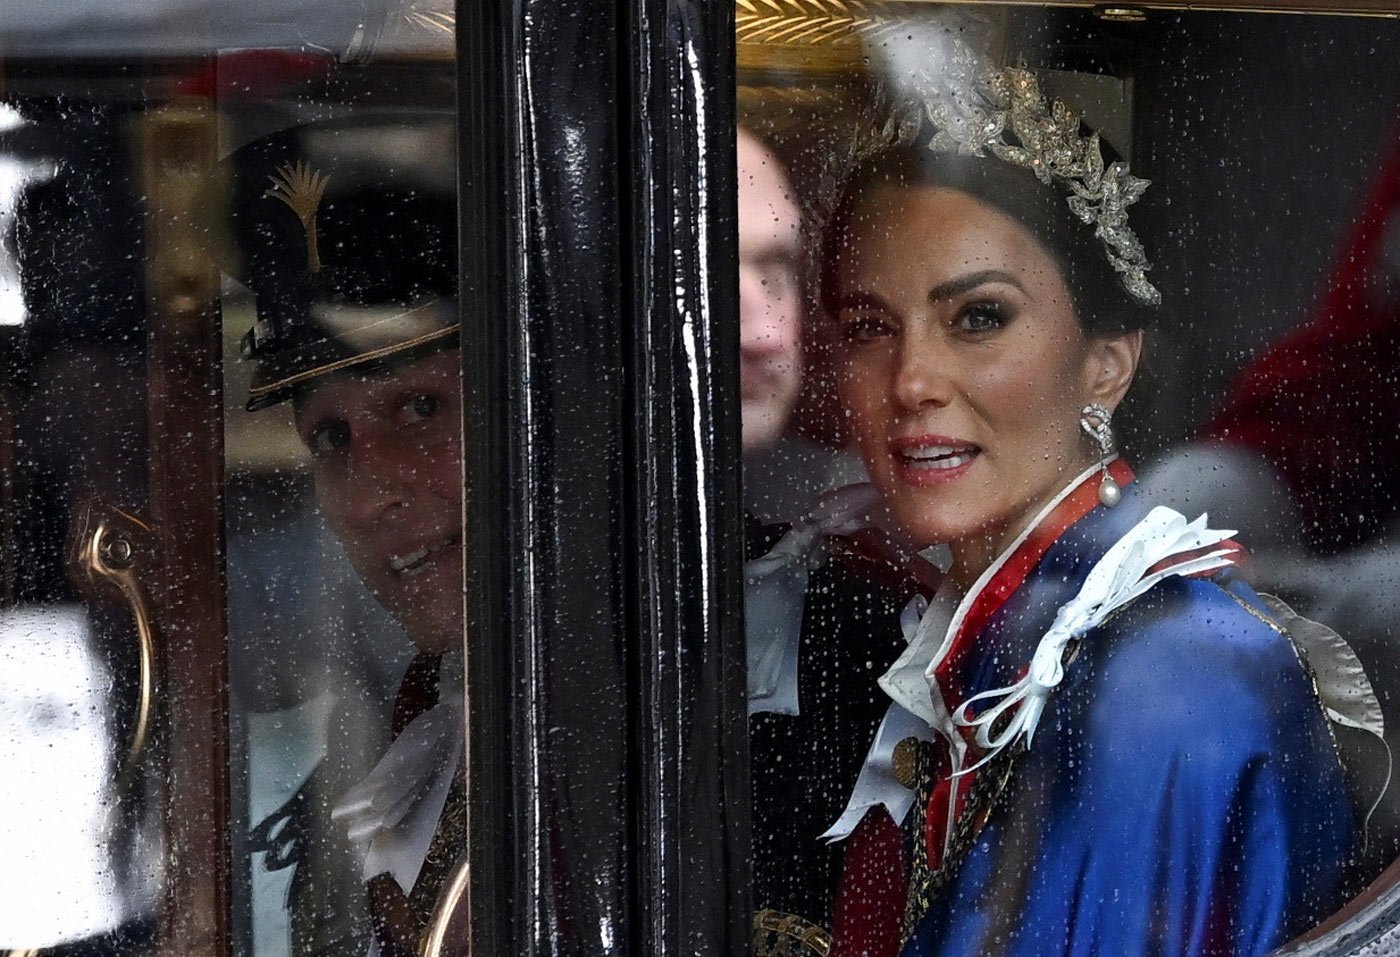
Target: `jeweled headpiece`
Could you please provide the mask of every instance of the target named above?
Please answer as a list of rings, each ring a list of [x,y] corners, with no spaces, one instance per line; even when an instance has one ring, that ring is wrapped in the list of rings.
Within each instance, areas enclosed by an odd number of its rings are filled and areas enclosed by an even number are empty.
[[[1084,224],[1092,225],[1129,294],[1142,303],[1158,305],[1161,293],[1147,281],[1145,273],[1150,267],[1140,241],[1128,226],[1126,209],[1140,198],[1150,181],[1132,176],[1122,161],[1105,166],[1097,132],[1081,136],[1081,119],[1060,100],[1046,101],[1033,74],[1022,69],[982,72],[969,96],[933,99],[923,105],[936,132],[929,145],[930,150],[982,156],[988,152],[1007,163],[1029,169],[1040,182],[1068,190],[1067,205]]]
[[[1117,161],[1105,166],[1098,133],[1081,134],[1081,118],[1060,100],[1047,100],[1032,72],[1014,68],[993,69],[959,58],[935,77],[923,73],[878,111],[883,115],[856,132],[844,152],[836,155],[823,174],[823,188],[837,186],[843,170],[848,173],[888,149],[917,142],[928,127],[927,148],[933,152],[983,157],[989,154],[1009,164],[1030,170],[1040,182],[1066,191],[1068,207],[1080,221],[1091,226],[1130,296],[1142,304],[1160,304],[1160,293],[1145,277],[1150,266],[1141,243],[1127,224],[1127,208],[1140,198],[1150,181],[1130,175],[1126,162]]]

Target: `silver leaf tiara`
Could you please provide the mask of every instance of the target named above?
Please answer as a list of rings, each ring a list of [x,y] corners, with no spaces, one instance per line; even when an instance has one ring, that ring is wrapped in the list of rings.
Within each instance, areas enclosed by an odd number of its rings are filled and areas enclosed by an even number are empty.
[[[914,143],[926,121],[933,131],[927,147],[933,152],[985,157],[988,153],[1005,162],[1031,171],[1041,183],[1066,190],[1069,209],[1081,222],[1091,226],[1130,297],[1148,306],[1160,304],[1161,294],[1145,277],[1150,265],[1140,241],[1127,224],[1127,208],[1140,198],[1150,181],[1130,175],[1126,162],[1105,165],[1097,132],[1081,135],[1081,118],[1059,100],[1047,101],[1034,74],[1017,68],[990,69],[961,61],[951,82],[946,71],[937,82],[918,82],[923,91],[899,95],[879,110],[881,117],[860,122],[845,148],[832,155],[822,172],[821,192],[830,197],[838,196],[848,175],[889,148]]]

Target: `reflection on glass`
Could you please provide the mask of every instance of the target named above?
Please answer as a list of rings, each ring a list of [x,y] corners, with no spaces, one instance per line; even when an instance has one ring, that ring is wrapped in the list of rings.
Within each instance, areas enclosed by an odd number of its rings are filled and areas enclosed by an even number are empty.
[[[248,895],[242,905],[256,953],[401,953],[415,951],[461,847],[463,809],[461,411],[460,364],[457,348],[454,129],[451,113],[359,112],[341,119],[299,124],[262,134],[231,151],[223,165],[230,192],[230,251],[224,270],[240,284],[226,295],[225,322],[243,364],[227,416],[236,460],[229,490],[232,680],[236,735],[247,771],[235,779],[250,836],[236,866],[248,869]]]
[[[87,502],[140,503],[145,473],[142,275],[139,258],[140,223],[121,108],[74,96],[63,105],[31,86],[0,104],[0,498],[0,805],[0,898],[0,949],[68,946],[91,953],[134,952],[149,948],[162,886],[160,817],[166,800],[156,774],[162,743],[148,742],[142,762],[127,761],[137,725],[141,688],[136,624],[127,602],[88,587],[67,546]]]
[[[149,0],[112,9],[86,0],[56,5],[36,0],[12,0],[7,7],[6,54],[18,58],[69,58],[118,57],[132,59],[209,55],[224,49],[305,49],[322,51],[345,62],[364,62],[377,57],[452,56],[456,9],[447,0],[372,0],[349,7],[333,0],[252,0],[236,7],[214,3],[193,5],[177,0]]]
[[[6,154],[0,156],[0,223],[7,219],[13,221],[18,202],[28,184],[50,178],[54,171],[35,157],[23,157]],[[0,326],[22,326],[27,316],[18,264],[13,242],[0,243]],[[0,134],[15,134],[28,125],[19,110],[10,105],[0,104]]]
[[[1296,215],[1291,184],[1308,169],[1330,174],[1325,193],[1341,199],[1370,171],[1247,147],[1241,131],[1318,113],[1328,128],[1374,138],[1384,120],[1337,91],[1283,93],[1252,77],[1260,120],[1220,107],[1238,94],[1238,70],[1270,72],[1266,38],[1305,29],[1293,19],[1165,15],[1138,26],[1109,25],[1073,11],[864,9],[859,23],[791,2],[777,15],[740,1],[740,262],[745,267],[746,218],[771,233],[783,221],[777,201],[753,202],[765,177],[802,210],[797,249],[808,309],[803,393],[788,432],[833,461],[854,452],[869,481],[822,492],[820,481],[783,515],[763,515],[759,497],[769,474],[813,469],[785,451],[755,467],[744,419],[750,533],[746,590],[758,952],[933,955],[1081,951],[1264,954],[1328,918],[1395,853],[1394,798],[1382,795],[1388,759],[1382,738],[1391,656],[1373,626],[1348,635],[1354,616],[1335,615],[1340,594],[1372,593],[1392,497],[1387,487],[1339,500],[1354,460],[1381,474],[1374,440],[1346,455],[1350,422],[1377,422],[1393,399],[1394,357],[1382,347],[1395,312],[1386,255],[1387,178],[1361,220],[1325,315],[1265,352],[1282,324],[1264,308],[1277,272],[1297,283],[1303,262],[1319,282],[1345,218],[1335,210],[1291,233],[1293,260],[1265,265],[1242,254]],[[1340,535],[1373,543],[1368,565],[1328,576],[1304,548],[1328,548]],[[1221,328],[1264,353],[1233,393],[1221,389],[1248,352],[1223,348]],[[1335,69],[1339,88],[1384,72],[1366,55]],[[745,342],[751,327],[763,286],[740,285]],[[1211,447],[1182,445],[1219,404]],[[1222,245],[1248,207],[1253,235]],[[1180,51],[1192,51],[1193,77],[1179,77]],[[1373,388],[1331,388],[1358,375]],[[752,373],[743,355],[745,414]],[[1329,23],[1337,39],[1361,26]],[[1219,186],[1208,198],[1196,173]]]
[[[0,858],[6,862],[0,920],[7,946],[44,946],[98,937],[151,913],[155,888],[150,830],[138,828],[121,803],[112,801],[114,755],[120,731],[111,717],[108,698],[114,679],[97,646],[93,625],[80,605],[67,603],[23,606],[0,612],[0,741],[0,768],[6,768],[5,815],[26,825],[0,830]]]
[[[228,946],[236,953],[369,953],[378,931],[415,942],[461,845],[461,410],[457,371],[453,31],[451,5],[417,0],[356,8],[277,4],[191,17],[189,7],[155,3],[101,14],[108,29],[92,30],[92,11],[24,3],[7,11],[0,111],[0,739],[0,849],[0,949],[65,945],[87,954]],[[124,515],[159,541],[131,559],[156,649],[154,707],[143,712],[139,632],[130,599],[64,557],[86,514]],[[222,585],[217,562],[218,532],[187,535],[151,510],[197,519],[219,514],[206,481],[226,465],[230,768],[195,767],[223,741],[179,739],[222,710],[220,694],[192,703],[174,693],[224,676],[197,641],[222,625]],[[217,850],[208,829],[229,827],[232,873],[215,874],[171,833]],[[203,413],[222,358],[227,462],[219,462],[218,420]],[[188,914],[188,901],[219,899],[232,886],[232,939],[209,944],[228,925],[224,914]],[[365,882],[387,872],[385,919],[374,928]],[[231,820],[215,793],[201,793],[209,772],[230,780]],[[125,760],[144,713],[155,729],[138,762]],[[202,301],[215,262],[226,276],[220,309]],[[392,771],[369,778],[397,735]],[[398,786],[392,801],[361,781]]]

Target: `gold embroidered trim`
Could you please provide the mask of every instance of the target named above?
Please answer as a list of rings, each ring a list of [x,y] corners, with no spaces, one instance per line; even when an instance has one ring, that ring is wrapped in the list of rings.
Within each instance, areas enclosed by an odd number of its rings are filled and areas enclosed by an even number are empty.
[[[904,925],[904,941],[909,939],[926,913],[951,881],[1010,784],[1016,761],[1027,750],[1023,745],[1003,751],[976,773],[962,810],[945,842],[945,852],[937,870],[929,869],[927,858],[924,817],[932,787],[932,761],[928,762],[916,802],[919,812],[910,816],[916,828]],[[949,798],[955,801],[961,788],[953,788]]]
[[[798,916],[766,908],[756,912],[753,917],[753,952],[756,957],[800,957],[805,954],[813,954],[825,957],[829,954],[832,944],[831,934],[819,926]]]

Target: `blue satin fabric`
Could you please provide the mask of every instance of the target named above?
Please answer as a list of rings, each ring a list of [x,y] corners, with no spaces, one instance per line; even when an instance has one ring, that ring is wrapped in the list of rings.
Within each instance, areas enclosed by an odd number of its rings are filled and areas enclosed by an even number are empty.
[[[1353,848],[1353,814],[1334,745],[1308,676],[1287,637],[1275,629],[1250,588],[1227,578],[1167,580],[1086,637],[1038,728],[1031,749],[1018,758],[1011,783],[966,859],[903,950],[904,957],[1018,955],[1256,955],[1279,946],[1338,906],[1343,862]],[[1149,510],[1129,486],[1118,508],[1097,508],[1065,533],[981,633],[962,677],[972,693],[1014,681],[1061,604],[1073,596],[1096,559]]]

